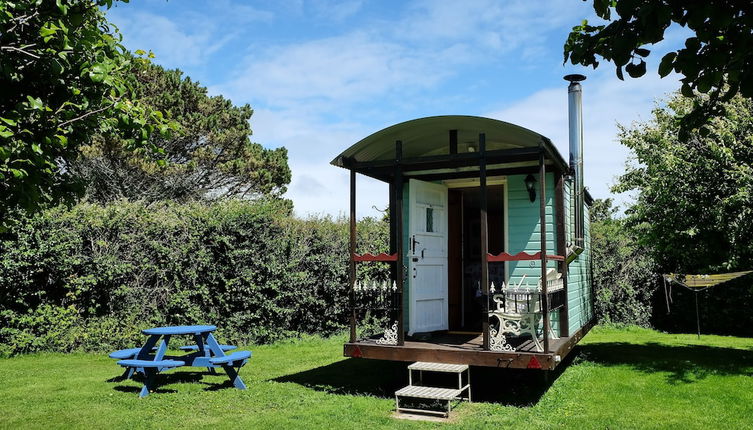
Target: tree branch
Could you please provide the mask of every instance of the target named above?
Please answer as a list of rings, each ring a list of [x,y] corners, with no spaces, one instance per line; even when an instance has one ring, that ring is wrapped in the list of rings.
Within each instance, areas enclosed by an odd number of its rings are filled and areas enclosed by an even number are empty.
[[[62,123],[57,126],[59,127],[63,127],[72,123],[86,118],[87,117],[104,111],[111,107],[110,105],[91,111],[85,113],[75,118],[73,118]]]
[[[37,59],[41,58],[37,55],[31,53],[20,48],[11,46],[2,46],[1,48],[0,46],[0,50],[12,51],[16,51],[34,58]]]

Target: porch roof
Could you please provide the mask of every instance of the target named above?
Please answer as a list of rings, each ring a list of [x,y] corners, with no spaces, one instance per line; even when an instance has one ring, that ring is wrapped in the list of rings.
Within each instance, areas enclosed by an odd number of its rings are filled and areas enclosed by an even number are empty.
[[[387,127],[368,136],[342,152],[330,163],[336,166],[352,169],[379,179],[388,179],[395,165],[396,155],[396,141],[402,141],[402,165],[405,171],[411,171],[411,166],[422,165],[424,170],[431,168],[436,172],[462,169],[468,171],[478,167],[479,134],[484,132],[486,141],[486,156],[494,158],[487,161],[501,167],[513,163],[523,163],[537,160],[542,149],[549,163],[555,164],[561,170],[567,170],[567,164],[549,139],[540,134],[520,126],[491,118],[459,115],[423,117]],[[453,129],[457,132],[457,153],[450,153],[450,133]]]

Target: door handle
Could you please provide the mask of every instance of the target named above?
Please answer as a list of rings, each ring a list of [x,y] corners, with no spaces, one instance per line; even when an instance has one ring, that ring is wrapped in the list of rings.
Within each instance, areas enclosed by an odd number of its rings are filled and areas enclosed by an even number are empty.
[[[415,256],[416,249],[416,245],[421,243],[415,239],[415,235],[413,235],[411,239],[411,244],[412,252]]]

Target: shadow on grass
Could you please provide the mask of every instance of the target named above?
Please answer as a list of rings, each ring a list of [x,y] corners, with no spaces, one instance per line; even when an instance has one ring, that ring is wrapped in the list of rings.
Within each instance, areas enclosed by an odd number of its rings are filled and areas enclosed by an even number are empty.
[[[125,393],[139,394],[141,390],[141,387],[125,386],[115,386],[114,390]],[[157,393],[177,393],[177,390],[171,389],[166,389],[158,386],[155,390],[150,392]]]
[[[205,386],[204,391],[216,391],[224,389],[231,389],[235,388],[233,384],[224,372],[218,372],[214,374],[208,372],[196,371],[184,371],[162,372],[156,375],[156,392],[177,392],[176,390],[161,388],[167,385],[185,383],[200,384]],[[118,385],[114,387],[115,390],[123,392],[133,392],[137,393],[141,390],[141,386],[144,382],[143,374],[137,373],[133,376],[132,380],[139,384],[139,387]],[[106,380],[106,382],[116,383],[128,380],[122,375]],[[224,377],[223,382],[210,382],[205,378],[218,375]]]
[[[367,395],[383,398],[393,398],[396,390],[408,384],[407,363],[364,359],[349,358],[332,364],[272,379],[276,382],[291,382],[317,390],[334,394]],[[471,372],[471,381],[473,402],[492,402],[521,407],[534,405],[563,371],[569,359],[555,370],[548,372],[524,369],[503,369],[483,367],[472,367]],[[453,374],[438,374],[424,373],[423,385],[457,387],[457,376]],[[414,382],[416,384],[417,372],[414,372]]]
[[[298,373],[282,376],[272,380],[276,382],[290,382],[302,385],[317,390],[334,394],[367,395],[378,397],[393,397],[395,391],[404,385],[407,378],[406,363],[380,360],[360,359],[349,358],[324,366],[311,369]]]
[[[580,345],[578,349],[580,353],[577,361],[584,360],[604,366],[626,365],[641,372],[650,373],[660,372],[667,373],[667,382],[671,384],[691,383],[705,378],[711,375],[753,375],[753,351],[727,348],[696,345],[672,346],[655,343],[635,344],[616,342]]]
[[[629,366],[637,371],[649,374],[659,372],[666,373],[668,384],[692,383],[712,375],[753,375],[753,351],[705,346],[672,346],[655,343],[635,344],[614,342],[583,345],[578,345],[554,371],[547,372],[538,370],[477,367],[471,368],[471,378],[474,401],[490,402],[519,407],[534,406],[568,366],[586,361],[604,366]],[[407,363],[351,358],[317,368],[276,378],[275,382],[291,382],[317,390],[335,394],[359,394],[392,399],[395,391],[408,384]],[[442,375],[431,380],[428,376],[423,382],[427,385],[451,387],[458,382],[454,375]]]

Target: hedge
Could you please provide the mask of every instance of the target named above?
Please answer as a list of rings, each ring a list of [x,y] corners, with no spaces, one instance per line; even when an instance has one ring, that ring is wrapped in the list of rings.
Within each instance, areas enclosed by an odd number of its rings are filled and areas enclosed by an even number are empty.
[[[144,340],[139,330],[150,326],[207,323],[219,325],[222,341],[263,343],[310,333],[327,335],[342,330],[348,323],[347,298],[347,221],[323,217],[302,220],[291,218],[276,204],[269,202],[230,201],[208,205],[164,203],[146,206],[139,203],[122,202],[103,206],[82,203],[70,209],[56,208],[23,219],[0,243],[0,355],[40,351],[104,351],[138,344]],[[384,252],[388,242],[388,225],[385,221],[367,218],[359,222],[359,251]],[[365,278],[386,279],[386,268],[376,265],[366,268]]]

